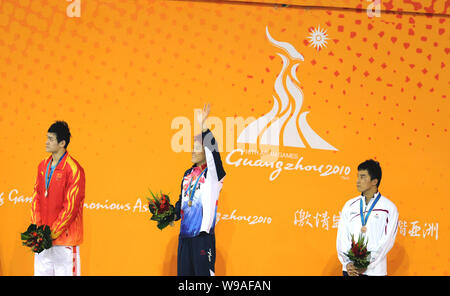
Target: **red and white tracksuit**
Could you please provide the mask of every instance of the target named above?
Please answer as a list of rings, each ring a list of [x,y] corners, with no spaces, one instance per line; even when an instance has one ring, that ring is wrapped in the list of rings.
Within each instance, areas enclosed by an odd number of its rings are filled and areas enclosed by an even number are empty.
[[[47,190],[47,197],[46,194],[45,181],[46,171],[50,162],[52,162],[52,156],[44,160],[39,164],[37,177],[32,198],[31,219],[31,223],[38,225],[50,225],[53,241],[53,247],[35,255],[35,275],[80,275],[80,267],[79,246],[82,242],[83,238],[83,207],[85,195],[85,177],[84,170],[76,160],[67,153],[55,168]]]

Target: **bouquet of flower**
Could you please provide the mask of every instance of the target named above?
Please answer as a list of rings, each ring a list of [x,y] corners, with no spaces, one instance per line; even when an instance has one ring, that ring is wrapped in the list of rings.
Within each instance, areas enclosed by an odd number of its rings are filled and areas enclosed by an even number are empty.
[[[344,253],[353,263],[354,266],[359,269],[363,269],[367,268],[370,263],[370,254],[371,252],[367,250],[367,241],[364,240],[364,236],[360,234],[357,242],[355,242],[353,234],[352,237],[352,242],[350,250],[346,253]]]
[[[51,231],[49,226],[45,225],[37,226],[36,224],[32,224],[28,227],[27,232],[21,233],[21,240],[23,240],[22,245],[30,247],[33,252],[40,253],[45,249],[49,249],[52,245]]]
[[[161,194],[156,196],[150,191],[152,198],[146,198],[149,202],[149,209],[152,214],[151,220],[157,221],[157,227],[161,230],[169,225],[173,226],[173,222],[175,219],[175,207],[170,204],[170,199],[168,195],[161,192]]]

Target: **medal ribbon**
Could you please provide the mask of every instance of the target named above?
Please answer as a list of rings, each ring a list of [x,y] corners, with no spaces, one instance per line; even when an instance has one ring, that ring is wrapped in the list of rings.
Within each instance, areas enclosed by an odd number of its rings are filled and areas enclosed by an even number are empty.
[[[49,169],[52,162],[53,161],[49,161],[46,171],[45,177],[46,183],[45,182],[46,193],[49,187],[50,182],[52,178],[52,176],[54,172],[55,169],[56,171],[56,168],[62,160],[65,155],[66,155],[67,151],[61,156],[61,157],[57,163],[57,164],[53,170],[50,170],[50,175],[49,173]]]
[[[363,202],[361,197],[360,202],[360,213],[362,226],[365,226],[367,223],[369,216],[371,213],[374,207],[378,201],[380,199],[381,195],[379,192],[376,198],[366,215],[367,216],[364,216],[363,211]]]
[[[189,204],[192,204],[193,197],[195,193],[196,189],[197,186],[200,179],[207,169],[206,167],[201,173],[197,179],[194,186],[190,191],[189,196]],[[190,181],[189,185],[185,193],[186,195],[189,190],[193,179],[193,176]]]

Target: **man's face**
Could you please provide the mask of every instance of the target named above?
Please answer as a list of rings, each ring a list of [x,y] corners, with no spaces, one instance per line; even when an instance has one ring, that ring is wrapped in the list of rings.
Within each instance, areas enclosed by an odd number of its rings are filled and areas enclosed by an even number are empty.
[[[55,153],[59,151],[59,149],[64,148],[65,142],[64,140],[59,143],[58,143],[56,134],[54,133],[47,133],[46,150],[46,152],[53,153]]]
[[[202,143],[198,141],[194,141],[194,144],[192,154],[192,161],[194,164],[198,163],[203,162],[206,158],[204,150]]]
[[[367,170],[359,170],[357,176],[357,190],[360,192],[364,192],[371,188],[372,186],[376,186],[378,180],[376,179],[371,180],[370,176]]]

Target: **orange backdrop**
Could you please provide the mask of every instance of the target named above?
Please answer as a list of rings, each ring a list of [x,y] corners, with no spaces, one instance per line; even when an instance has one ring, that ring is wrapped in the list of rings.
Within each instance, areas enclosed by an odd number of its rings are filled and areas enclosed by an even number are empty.
[[[439,14],[446,15],[449,13],[450,1],[446,0],[422,0],[418,1],[410,0],[336,0],[332,1],[326,0],[228,0],[228,1],[261,3],[268,4],[272,4],[288,6],[302,6],[327,8],[356,9],[374,9],[377,5],[381,11],[402,12],[415,12],[431,14]]]
[[[175,275],[178,226],[158,231],[145,208],[145,197],[149,189],[170,192],[174,201],[178,198],[180,178],[190,163],[190,152],[174,148],[174,138],[184,126],[176,124],[180,118],[187,131],[192,131],[194,109],[209,101],[212,107],[211,127],[223,146],[221,153],[227,175],[219,200],[216,275],[340,275],[341,267],[336,255],[335,242],[339,213],[346,200],[356,196],[356,166],[370,157],[380,161],[383,171],[380,191],[397,205],[401,220],[395,245],[388,256],[388,274],[393,275],[448,275],[449,221],[447,211],[449,192],[449,86],[448,55],[450,50],[447,7],[439,2],[439,15],[382,12],[380,17],[367,17],[365,6],[358,10],[334,9],[324,0],[321,8],[312,9],[252,3],[176,1],[81,1],[80,17],[68,17],[67,7],[75,1],[1,0],[0,9],[0,275],[32,275],[34,255],[21,244],[19,234],[29,225],[31,196],[39,161],[45,157],[46,130],[56,120],[67,120],[73,136],[68,151],[84,166],[87,181],[84,220],[85,241],[81,246],[82,275]],[[280,136],[278,162],[303,165],[296,170],[283,169],[277,176],[274,168],[236,164],[240,157],[257,162],[262,145],[254,152],[236,141],[243,130],[230,124],[240,118],[260,118],[282,102],[276,83],[278,75],[282,78],[281,87],[287,89],[287,75],[301,91],[301,97],[288,96],[291,106],[300,106],[310,129],[334,150],[312,145],[305,126],[294,121],[292,126],[306,145],[302,147],[285,145],[286,137]],[[269,40],[266,29],[274,40],[289,43],[304,59],[295,61],[282,49]],[[282,55],[288,58],[290,72],[282,74]],[[315,30],[322,32],[319,39],[310,38]],[[239,144],[244,154],[233,152]]]

